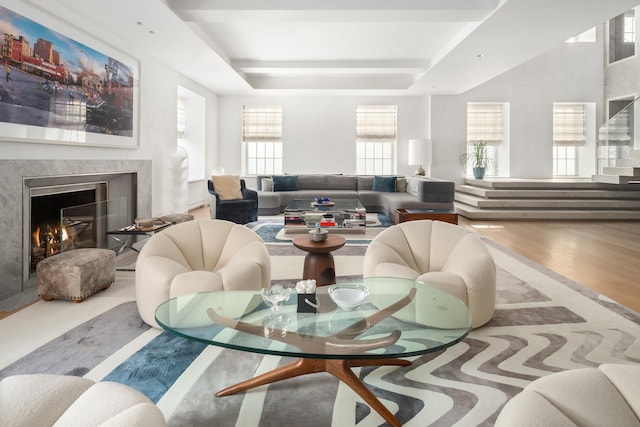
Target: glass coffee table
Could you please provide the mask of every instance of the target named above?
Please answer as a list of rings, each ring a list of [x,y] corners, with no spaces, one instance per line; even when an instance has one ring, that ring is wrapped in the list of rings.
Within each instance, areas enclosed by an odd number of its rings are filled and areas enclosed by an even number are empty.
[[[298,360],[274,370],[231,386],[217,393],[218,397],[230,395],[259,386],[310,373],[327,372],[341,380],[350,387],[368,404],[393,426],[401,425],[396,418],[352,371],[353,367],[388,365],[408,366],[412,363],[404,358],[440,350],[453,345],[465,338],[471,328],[471,315],[465,304],[457,298],[431,285],[411,280],[392,278],[370,278],[360,281],[369,291],[368,299],[354,310],[348,311],[338,308],[328,295],[329,286],[317,288],[317,313],[299,313],[296,293],[277,311],[268,308],[263,301],[260,292],[233,290],[192,294],[176,297],[160,305],[156,311],[156,320],[162,328],[183,337],[212,345],[256,353],[294,357]]]
[[[308,199],[293,199],[284,210],[284,233],[307,232],[309,229],[318,227],[342,233],[349,232],[366,233],[366,210],[359,200],[355,199],[334,199],[325,203],[318,203],[314,200]]]

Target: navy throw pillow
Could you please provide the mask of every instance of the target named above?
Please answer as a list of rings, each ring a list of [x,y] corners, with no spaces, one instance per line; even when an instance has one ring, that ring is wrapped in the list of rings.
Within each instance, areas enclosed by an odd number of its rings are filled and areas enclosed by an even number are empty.
[[[299,183],[297,175],[285,175],[279,176],[275,175],[272,177],[273,181],[273,192],[282,191],[296,191],[300,190]]]
[[[396,192],[396,177],[374,176],[374,179],[372,189],[373,191],[390,192]]]

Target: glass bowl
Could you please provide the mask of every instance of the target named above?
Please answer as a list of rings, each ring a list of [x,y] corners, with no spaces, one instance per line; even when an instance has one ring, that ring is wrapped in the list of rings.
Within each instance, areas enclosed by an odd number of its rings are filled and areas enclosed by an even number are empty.
[[[369,293],[368,288],[363,285],[354,283],[333,285],[328,288],[328,293],[331,299],[343,310],[352,310],[356,308],[367,300]]]

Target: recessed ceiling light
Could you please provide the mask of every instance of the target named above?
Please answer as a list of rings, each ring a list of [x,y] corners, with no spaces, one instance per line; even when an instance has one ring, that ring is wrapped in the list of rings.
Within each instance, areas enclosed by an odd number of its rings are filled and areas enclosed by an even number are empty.
[[[136,24],[139,26],[143,26],[144,25],[141,21],[137,21]]]
[[[484,55],[480,53],[481,54],[477,54],[476,57],[477,58],[482,58]]]
[[[155,31],[151,30],[148,32],[150,35],[154,35],[157,33]]]

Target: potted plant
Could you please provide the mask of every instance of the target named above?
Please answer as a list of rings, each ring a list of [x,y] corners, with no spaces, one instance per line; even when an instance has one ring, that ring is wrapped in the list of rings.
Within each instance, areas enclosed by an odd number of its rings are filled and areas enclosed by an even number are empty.
[[[483,179],[486,173],[486,169],[489,165],[492,159],[491,158],[487,147],[487,143],[483,141],[479,141],[471,144],[464,144],[465,150],[460,156],[460,161],[464,169],[470,164],[473,169],[473,174],[475,179]]]

